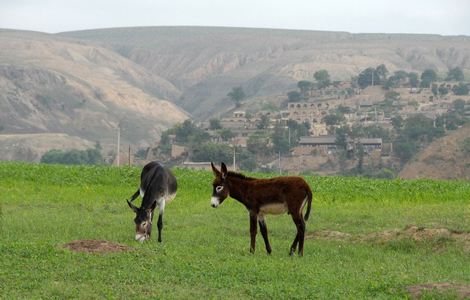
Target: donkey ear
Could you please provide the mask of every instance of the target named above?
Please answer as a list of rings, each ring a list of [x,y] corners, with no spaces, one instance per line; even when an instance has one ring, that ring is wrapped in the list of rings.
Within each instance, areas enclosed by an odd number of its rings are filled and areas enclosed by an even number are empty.
[[[128,200],[127,201],[127,202],[130,208],[136,213],[140,210]]]
[[[211,161],[211,164],[212,170],[215,176],[220,176],[221,174],[219,170],[217,170],[217,169]]]
[[[225,179],[227,176],[228,171],[226,166],[224,162],[222,162],[221,165],[222,178]]]

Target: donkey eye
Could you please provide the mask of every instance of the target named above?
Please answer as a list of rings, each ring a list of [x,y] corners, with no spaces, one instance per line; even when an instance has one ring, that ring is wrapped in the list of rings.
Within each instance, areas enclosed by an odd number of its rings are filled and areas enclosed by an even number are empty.
[[[222,191],[224,187],[222,186],[217,186],[216,188],[216,192],[218,192]]]

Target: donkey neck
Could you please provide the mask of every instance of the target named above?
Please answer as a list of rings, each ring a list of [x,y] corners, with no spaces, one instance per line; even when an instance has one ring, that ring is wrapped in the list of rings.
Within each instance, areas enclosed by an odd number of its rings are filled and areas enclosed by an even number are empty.
[[[245,176],[240,174],[236,173],[229,172],[227,179],[228,184],[230,193],[229,192],[230,197],[231,197],[245,205],[248,209],[251,206],[249,200],[249,186],[254,179]]]

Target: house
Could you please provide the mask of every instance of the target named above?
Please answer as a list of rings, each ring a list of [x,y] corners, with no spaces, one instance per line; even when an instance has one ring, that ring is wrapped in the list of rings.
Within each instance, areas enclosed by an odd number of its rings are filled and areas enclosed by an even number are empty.
[[[211,163],[209,162],[192,162],[186,161],[181,164],[181,167],[191,169],[210,170],[211,170]]]
[[[337,150],[336,137],[334,136],[307,136],[305,137],[301,137],[299,143],[300,147],[307,147],[317,149],[324,153],[329,153]],[[354,145],[362,144],[364,151],[368,153],[376,149],[382,149],[382,138],[364,138],[354,139],[348,138],[347,141],[349,151],[353,149]]]

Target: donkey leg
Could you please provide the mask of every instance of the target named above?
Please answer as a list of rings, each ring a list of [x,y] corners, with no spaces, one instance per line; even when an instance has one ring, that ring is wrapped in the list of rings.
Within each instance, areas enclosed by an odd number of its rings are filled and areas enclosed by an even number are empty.
[[[131,196],[130,201],[131,202],[133,202],[140,194],[140,188]]]
[[[257,229],[257,216],[253,213],[250,212],[250,231],[251,241],[250,252],[253,253],[255,252],[255,248]]]
[[[301,224],[300,220],[301,216],[298,215],[300,214],[291,214],[293,221],[295,224],[297,229],[297,233],[295,238],[291,247],[290,254],[292,256],[294,254],[301,237],[301,231],[300,224]],[[299,248],[300,250],[300,247]]]
[[[268,234],[266,224],[264,218],[265,217],[261,217],[258,221],[260,229],[261,232],[265,243],[266,250],[268,254],[271,254],[272,251],[271,248],[268,238]]]
[[[163,228],[163,213],[160,213],[159,216],[157,223],[158,231],[158,242],[162,242],[161,236],[161,232]]]
[[[291,246],[290,252],[290,256],[294,255],[297,245],[299,237],[299,234],[297,233],[292,245]]]
[[[163,228],[163,216],[165,205],[165,200],[162,200],[160,205],[159,206],[159,217],[157,222],[158,232],[158,242],[162,242],[161,236],[161,232]]]
[[[299,243],[299,247],[298,254],[301,256],[303,256],[304,241],[305,235],[305,223],[304,219],[302,215],[300,215],[300,228]]]

